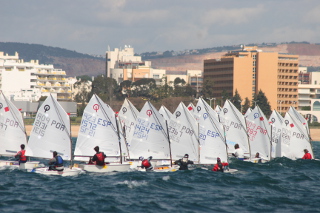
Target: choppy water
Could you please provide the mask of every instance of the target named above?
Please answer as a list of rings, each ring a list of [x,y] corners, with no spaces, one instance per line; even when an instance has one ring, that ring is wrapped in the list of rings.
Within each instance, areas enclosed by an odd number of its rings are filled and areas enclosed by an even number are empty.
[[[265,164],[254,164],[235,160],[231,162],[230,168],[238,169],[238,173],[214,173],[209,170],[197,169],[190,171],[179,171],[171,173],[162,173],[130,172],[110,174],[82,174],[76,177],[65,177],[45,176],[34,173],[28,173],[20,170],[9,168],[1,168],[0,173],[0,212],[123,212],[282,212],[319,212],[320,190],[320,161],[314,160],[298,160],[294,161],[284,158],[279,158]],[[320,156],[320,142],[313,142],[315,157]]]

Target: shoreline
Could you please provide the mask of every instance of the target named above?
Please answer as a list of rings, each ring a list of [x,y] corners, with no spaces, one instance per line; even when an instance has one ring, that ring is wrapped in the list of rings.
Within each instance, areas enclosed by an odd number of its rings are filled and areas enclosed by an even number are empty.
[[[310,134],[313,141],[320,141],[320,128],[318,129],[310,129]],[[77,137],[78,135],[79,130],[80,126],[78,125],[71,125],[71,137]],[[29,136],[32,129],[32,125],[26,125],[26,131],[28,136]]]

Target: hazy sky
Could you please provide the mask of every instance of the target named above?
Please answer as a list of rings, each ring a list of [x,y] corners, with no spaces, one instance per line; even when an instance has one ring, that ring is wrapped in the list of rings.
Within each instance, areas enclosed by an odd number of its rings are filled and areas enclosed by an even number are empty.
[[[1,21],[0,42],[17,42],[39,44],[67,49],[90,54],[104,54],[109,45],[111,49],[132,45],[137,53],[155,51],[195,49],[252,43],[273,42],[307,41],[313,43],[320,43],[320,0],[314,0],[178,0],[133,0],[129,1],[123,0],[57,0],[51,1],[33,0],[25,1],[1,1],[0,14]]]

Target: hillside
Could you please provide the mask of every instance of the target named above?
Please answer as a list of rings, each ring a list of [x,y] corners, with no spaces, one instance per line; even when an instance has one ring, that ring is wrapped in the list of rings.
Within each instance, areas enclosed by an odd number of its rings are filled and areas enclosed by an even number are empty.
[[[19,52],[19,57],[27,61],[34,60],[38,60],[43,64],[52,64],[59,69],[65,70],[68,76],[72,76],[85,75],[94,76],[105,73],[105,59],[101,57],[96,57],[86,54],[84,54],[65,49],[35,44],[29,44],[9,42],[0,42],[0,51],[13,55],[15,52]],[[215,51],[204,53],[204,50],[211,50],[210,48],[201,50],[196,50],[197,54],[175,56],[169,57],[162,57],[146,59],[152,61],[152,67],[155,68],[164,69],[172,71],[182,71],[195,69],[199,70],[203,70],[203,60],[208,59],[220,58],[228,50],[228,47],[222,48],[215,48]],[[283,44],[259,47],[264,51],[274,51],[284,53],[296,54],[300,56],[300,65],[305,66],[320,67],[320,44],[296,43],[290,43],[288,44]],[[230,46],[233,50],[236,46]]]
[[[31,44],[11,42],[0,42],[0,51],[13,55],[17,52],[19,53],[19,58],[24,59],[24,61],[37,60],[42,64],[53,64],[55,68],[65,70],[68,76],[88,75],[93,76],[105,73],[105,59],[101,57],[96,57],[86,54],[78,53],[78,52],[65,49],[61,48],[46,46],[37,44]]]
[[[189,69],[194,69],[203,70],[203,60],[210,59],[219,58],[227,52],[216,52],[214,53],[208,53],[200,55],[191,55],[171,57],[169,58],[151,59],[153,67],[175,71],[183,71]],[[272,47],[264,47],[258,48],[264,51],[272,51],[276,52],[285,53],[295,54],[299,55],[300,61],[300,66],[305,66],[320,67],[320,45],[312,44],[282,44]]]

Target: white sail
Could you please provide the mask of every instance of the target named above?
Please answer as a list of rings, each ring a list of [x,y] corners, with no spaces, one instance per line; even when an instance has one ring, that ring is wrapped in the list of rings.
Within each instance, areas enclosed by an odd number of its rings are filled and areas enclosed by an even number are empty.
[[[224,126],[226,134],[226,140],[228,147],[228,153],[234,153],[235,150],[234,147],[235,144],[239,144],[240,148],[244,151],[245,155],[250,155],[250,149],[248,139],[248,135],[246,129],[246,124],[245,120],[243,116],[237,108],[228,100],[226,100],[223,108],[222,111],[219,116],[220,116],[220,122],[222,122]]]
[[[76,144],[74,155],[77,156],[92,156],[97,152],[93,151],[95,146],[99,146],[100,151],[104,152],[107,156],[121,156],[120,147],[121,141],[118,132],[115,114],[111,107],[103,102],[97,95],[93,95],[86,107],[83,114],[81,123]],[[75,159],[79,160],[83,160],[87,161],[89,158],[80,158],[76,157]],[[122,152],[126,153],[126,149],[122,150]]]
[[[269,123],[271,126],[271,142],[272,146],[271,153],[272,158],[278,157],[282,157],[281,152],[281,135],[282,129],[283,117],[275,110],[274,109],[269,119]]]
[[[169,121],[173,115],[172,114],[164,105],[162,105],[159,110],[159,112],[163,117],[166,121]]]
[[[14,106],[12,102],[7,99],[0,90],[0,154],[10,156],[15,155],[20,149],[20,144],[27,144],[26,133],[24,124],[22,116],[20,111]]]
[[[182,102],[181,102],[175,111],[173,115],[175,115],[170,119],[169,126],[169,133],[171,145],[172,158],[175,160],[182,158],[185,154],[189,154],[189,159],[193,161],[199,162],[199,153],[198,130],[198,123],[195,119],[193,115]]]
[[[135,124],[136,119],[139,112],[133,104],[126,98],[118,114],[118,117],[120,121],[119,124],[120,124],[119,127],[120,131],[122,132],[126,139],[127,143],[131,141]]]
[[[222,108],[218,105],[216,105],[215,110],[218,114],[222,111]]]
[[[281,142],[283,142],[288,148],[289,152],[287,152],[283,153],[285,157],[287,157],[294,160],[300,158],[302,158],[304,154],[303,150],[307,148],[314,159],[314,156],[311,144],[309,140],[308,134],[306,129],[303,125],[296,117],[291,115],[290,113],[286,113],[283,123],[282,136]]]
[[[135,125],[134,131],[131,142],[129,142],[129,150],[131,159],[137,159],[141,156],[146,157],[151,156],[155,159],[170,159],[170,147],[168,136],[167,129],[165,121],[156,108],[148,101],[147,101],[142,109],[138,115]]]
[[[253,110],[249,107],[246,112],[244,116],[246,118],[252,111]]]
[[[271,158],[271,139],[270,137],[271,127],[268,122],[268,121],[258,105],[257,105],[247,117],[246,116],[247,131],[249,138],[250,147],[251,153],[251,158],[254,158],[256,153],[258,152],[261,158],[269,161]]]
[[[215,164],[218,156],[222,161],[228,162],[227,149],[225,140],[224,127],[219,121],[217,113],[208,105],[209,104],[200,97],[196,107],[196,111],[195,116],[199,124],[199,132],[200,154],[200,162],[198,163],[205,164]]]
[[[289,114],[299,120],[306,129],[309,137],[310,137],[310,132],[308,124],[308,121],[293,107],[291,105],[288,111]]]
[[[68,115],[57,101],[50,94],[46,99],[39,108],[35,119],[26,150],[27,155],[30,156],[42,158],[52,158],[53,156],[52,152],[55,151],[65,160],[71,160],[71,149],[70,126],[70,120]]]

